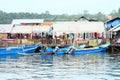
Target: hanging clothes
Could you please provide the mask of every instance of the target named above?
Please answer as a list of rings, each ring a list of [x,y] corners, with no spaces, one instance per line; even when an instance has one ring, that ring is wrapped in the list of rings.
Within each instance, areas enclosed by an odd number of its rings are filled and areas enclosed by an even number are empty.
[[[86,34],[86,38],[88,38],[89,37],[87,32]]]
[[[92,34],[92,38],[96,38],[94,36],[94,31]]]
[[[83,39],[85,39],[86,38],[86,34],[84,32],[83,34]]]
[[[97,32],[94,33],[95,39],[97,39]]]
[[[97,37],[99,38],[100,37],[100,33],[97,33]]]
[[[90,38],[92,38],[92,33],[90,33]]]

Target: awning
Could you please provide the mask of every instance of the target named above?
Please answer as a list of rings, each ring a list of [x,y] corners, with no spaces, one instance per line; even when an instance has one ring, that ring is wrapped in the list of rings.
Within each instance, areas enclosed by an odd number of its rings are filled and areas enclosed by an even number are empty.
[[[34,26],[32,29],[32,30],[34,33],[47,32],[49,31],[50,26]]]
[[[16,26],[12,28],[11,33],[32,33],[32,26]]]
[[[102,22],[63,22],[61,23],[57,23],[53,25],[54,31],[55,32],[61,32],[65,33],[63,32],[72,33],[87,33],[90,32],[88,33],[93,32],[99,32],[100,33],[105,32],[105,30],[104,23]]]
[[[119,31],[120,29],[120,24],[118,27],[113,30],[114,31]]]
[[[35,33],[46,32],[48,32],[50,27],[48,26],[29,26],[23,25],[25,26],[21,25],[23,26],[17,26],[13,27],[12,31],[10,32],[13,33],[33,33],[31,32]]]
[[[108,32],[112,31],[116,31],[120,30],[120,24],[114,27],[109,30],[108,31]]]

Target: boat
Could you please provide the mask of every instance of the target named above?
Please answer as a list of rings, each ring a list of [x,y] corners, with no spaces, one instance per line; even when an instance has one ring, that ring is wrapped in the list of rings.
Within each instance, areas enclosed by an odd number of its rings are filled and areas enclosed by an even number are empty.
[[[2,47],[0,49],[0,55],[6,55],[11,54],[9,55],[14,54],[18,53],[16,54],[23,53],[34,53],[36,48],[40,46],[40,43],[36,43],[34,44],[23,44],[14,46],[10,46]]]
[[[106,52],[107,47],[111,44],[109,43],[105,43],[107,44],[103,44],[98,46],[88,48],[84,48],[87,46],[84,44],[80,45],[76,47],[73,47],[72,45],[65,47],[59,48],[58,46],[55,48],[51,48],[51,47],[41,50],[40,51],[41,54],[50,55],[48,54],[52,55],[50,54],[60,55],[69,54],[73,55],[76,54],[89,53],[95,53],[102,52]],[[45,47],[44,46],[44,48],[45,48]]]
[[[75,48],[82,49],[80,48],[85,48],[86,46],[86,44],[82,44],[78,46]]]
[[[72,46],[74,45],[71,45],[71,46],[59,49],[58,51],[55,51],[56,56],[57,55],[69,54],[76,48]],[[83,49],[86,45],[87,44],[83,44],[76,47],[78,49]]]
[[[87,48],[84,47],[87,45],[84,44],[77,47],[72,47],[61,49],[54,53],[57,55],[69,54],[73,55],[77,54],[90,53],[95,53],[102,52],[106,52],[107,47],[111,44],[109,43],[105,43],[107,44],[103,44],[98,46]]]
[[[63,51],[67,51],[71,46],[72,48],[72,45],[66,45],[68,46],[60,47],[58,46],[54,47],[50,47],[42,46],[44,47],[40,46],[42,47],[41,50],[39,50],[41,54],[49,55],[54,54],[60,54],[61,51],[63,54],[65,54],[65,52],[63,53]]]
[[[89,48],[77,49],[73,50],[70,54],[74,55],[77,54],[92,53],[97,53],[102,52],[106,52],[107,47],[111,44],[108,42],[108,43],[97,46]]]

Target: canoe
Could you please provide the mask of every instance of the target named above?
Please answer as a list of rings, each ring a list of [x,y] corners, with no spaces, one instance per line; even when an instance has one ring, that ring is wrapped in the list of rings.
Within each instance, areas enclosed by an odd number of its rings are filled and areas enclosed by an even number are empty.
[[[34,44],[19,45],[13,46],[1,47],[0,50],[0,55],[6,55],[10,54],[23,53],[34,53],[36,48],[40,46],[40,43],[36,43]]]

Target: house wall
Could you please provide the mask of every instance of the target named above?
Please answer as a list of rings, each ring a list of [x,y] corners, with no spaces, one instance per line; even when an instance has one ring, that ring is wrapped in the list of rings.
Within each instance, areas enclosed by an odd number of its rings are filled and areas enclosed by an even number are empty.
[[[0,38],[3,39],[3,38],[6,39],[7,37],[7,33],[0,33]]]

